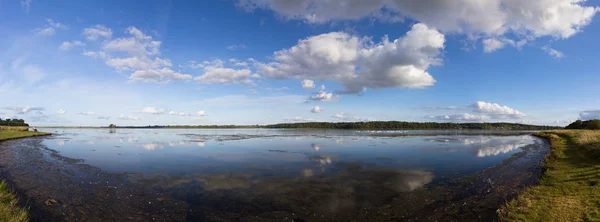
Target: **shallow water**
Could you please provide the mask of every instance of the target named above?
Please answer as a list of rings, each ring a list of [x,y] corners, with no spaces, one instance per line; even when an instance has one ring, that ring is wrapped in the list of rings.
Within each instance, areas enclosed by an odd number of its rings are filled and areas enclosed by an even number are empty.
[[[112,173],[127,173],[158,174],[170,176],[182,176],[215,173],[233,173],[241,171],[253,171],[254,177],[269,176],[286,176],[291,177],[324,176],[339,173],[338,163],[354,163],[366,168],[377,168],[427,171],[435,178],[464,175],[493,166],[512,154],[520,152],[519,148],[535,142],[531,136],[454,135],[435,136],[439,131],[418,131],[421,136],[394,137],[368,136],[368,131],[261,130],[251,129],[220,130],[188,129],[45,129],[56,134],[54,138],[45,140],[44,144],[49,148],[57,151],[63,156],[81,160],[85,163]],[[432,136],[421,135],[431,132]]]
[[[146,188],[174,201],[180,201],[178,208],[190,209],[184,216],[188,220],[237,220],[276,221],[300,218],[315,220],[417,220],[422,215],[439,209],[454,210],[454,198],[466,199],[473,193],[480,195],[490,193],[488,186],[498,190],[501,186],[491,183],[498,177],[511,177],[518,169],[513,172],[495,172],[481,173],[519,153],[525,153],[532,144],[540,144],[539,140],[528,135],[497,136],[497,132],[483,131],[357,131],[335,130],[193,129],[42,129],[55,135],[40,140],[45,149],[57,151],[58,156],[69,159],[77,165],[88,165],[105,173],[124,176],[128,183]],[[524,163],[525,176],[518,174],[521,179],[506,187],[516,187],[536,176],[530,172],[539,163]],[[516,162],[539,161],[539,154],[533,159],[522,158]],[[461,179],[478,174],[479,182]],[[453,215],[461,212],[446,212]],[[493,203],[504,201],[497,199]]]

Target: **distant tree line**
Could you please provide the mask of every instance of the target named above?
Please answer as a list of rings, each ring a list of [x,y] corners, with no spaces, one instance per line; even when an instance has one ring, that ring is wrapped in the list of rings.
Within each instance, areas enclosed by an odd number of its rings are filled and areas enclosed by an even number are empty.
[[[418,130],[441,129],[448,129],[453,130],[457,129],[506,130],[541,130],[558,129],[562,127],[548,126],[540,126],[523,124],[509,123],[447,123],[425,122],[412,122],[390,121],[373,121],[371,122],[315,122],[293,123],[286,123],[267,125],[170,125],[162,126],[158,125],[140,126],[112,126],[109,128],[205,128],[209,129],[230,128],[303,128],[326,129],[343,129],[366,130]]]
[[[596,130],[600,130],[600,120],[596,119],[594,120],[588,120],[586,121],[578,120],[572,123],[565,127],[567,129],[583,129]]]
[[[369,122],[316,122],[294,123],[284,123],[264,126],[267,128],[309,128],[332,129],[345,129],[368,130],[418,130],[441,129],[448,129],[452,130],[457,129],[478,129],[487,130],[491,129],[502,130],[540,130],[557,129],[561,127],[549,126],[540,126],[523,124],[509,123],[448,123],[426,122],[413,122],[391,121],[373,121]]]
[[[4,120],[0,118],[0,126],[30,126],[22,119],[6,119]]]

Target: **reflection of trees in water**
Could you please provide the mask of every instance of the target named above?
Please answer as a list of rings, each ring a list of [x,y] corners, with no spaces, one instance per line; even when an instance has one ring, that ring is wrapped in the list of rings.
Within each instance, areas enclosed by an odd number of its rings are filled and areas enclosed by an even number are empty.
[[[174,192],[176,196],[185,197],[187,200],[197,198],[202,200],[202,208],[219,211],[244,208],[249,211],[261,211],[261,204],[267,204],[275,208],[296,211],[306,210],[318,213],[332,213],[349,214],[358,213],[363,206],[382,206],[398,195],[406,195],[410,192],[421,188],[432,181],[434,176],[431,172],[420,170],[380,169],[363,168],[359,163],[333,163],[338,167],[342,168],[341,172],[332,176],[314,176],[312,169],[302,169],[300,177],[275,176],[261,177],[259,172],[255,173],[245,173],[201,174],[185,177],[170,177],[166,175],[147,176],[137,181],[145,183],[158,188]],[[244,206],[234,206],[223,208],[223,204],[230,206],[234,202],[224,202],[225,200],[243,203]]]

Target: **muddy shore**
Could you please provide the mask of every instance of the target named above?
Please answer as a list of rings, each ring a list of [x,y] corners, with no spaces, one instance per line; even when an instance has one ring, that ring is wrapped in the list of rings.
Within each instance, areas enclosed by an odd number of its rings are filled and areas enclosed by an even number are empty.
[[[427,181],[430,176],[423,172],[363,168],[356,163],[338,163],[344,170],[340,175],[333,177],[286,178],[252,179],[251,175],[242,173],[223,175],[199,175],[194,178],[166,181],[156,177],[127,174],[111,174],[77,160],[64,157],[43,145],[44,138],[27,138],[18,140],[0,142],[0,178],[5,179],[18,193],[22,206],[28,207],[32,218],[37,221],[246,221],[279,221],[296,219],[310,221],[492,221],[497,219],[496,210],[525,187],[534,184],[542,173],[541,163],[549,150],[548,144],[544,141],[525,147],[524,151],[516,154],[495,166],[471,175],[452,179],[435,181],[418,188],[413,187],[415,181]]]

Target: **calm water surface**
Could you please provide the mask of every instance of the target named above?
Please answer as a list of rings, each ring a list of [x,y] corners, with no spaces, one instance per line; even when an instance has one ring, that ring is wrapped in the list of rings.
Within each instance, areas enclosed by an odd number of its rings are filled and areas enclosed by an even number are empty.
[[[339,212],[357,207],[385,204],[386,195],[392,197],[399,193],[407,193],[424,189],[431,184],[474,173],[495,165],[513,154],[520,152],[525,145],[536,143],[536,139],[527,135],[513,136],[477,135],[478,131],[411,131],[385,132],[326,130],[206,129],[43,129],[56,135],[44,141],[47,147],[57,151],[63,156],[81,160],[85,163],[111,173],[126,173],[132,182],[140,183],[171,193],[173,197],[198,205],[203,209],[224,207],[217,206],[220,199],[225,199],[232,205],[256,205],[263,209],[289,206],[295,210],[309,208],[308,213]],[[387,193],[371,197],[369,189],[385,190]],[[405,134],[410,136],[384,136],[387,133],[397,135]],[[206,200],[216,205],[207,207]],[[383,136],[369,136],[375,133]]]

